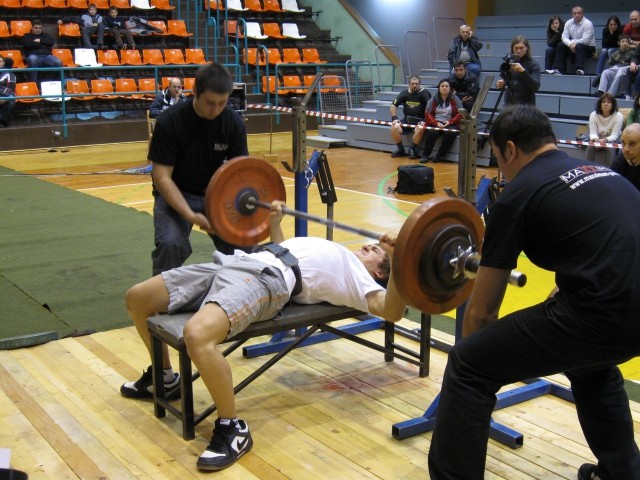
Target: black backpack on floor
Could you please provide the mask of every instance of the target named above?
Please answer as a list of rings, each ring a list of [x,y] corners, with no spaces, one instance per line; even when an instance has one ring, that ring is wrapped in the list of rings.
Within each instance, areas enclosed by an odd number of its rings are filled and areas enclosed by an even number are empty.
[[[393,192],[403,194],[416,194],[435,193],[434,180],[434,172],[433,168],[426,166],[413,164],[398,167],[398,179],[396,187]]]

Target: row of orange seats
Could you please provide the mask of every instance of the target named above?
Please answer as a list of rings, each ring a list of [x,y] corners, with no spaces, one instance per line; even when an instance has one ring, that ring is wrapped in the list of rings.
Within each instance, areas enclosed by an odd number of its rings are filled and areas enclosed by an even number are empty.
[[[193,34],[188,32],[186,24],[184,20],[168,20],[166,23],[161,20],[151,20],[147,22],[152,26],[160,30],[160,32],[153,32],[153,36],[191,37]],[[32,28],[32,24],[30,20],[14,20],[10,22],[10,29],[6,21],[0,21],[0,38],[8,38],[12,37],[19,38],[30,32]],[[76,23],[58,24],[58,33],[59,37],[81,37],[81,33],[80,26]],[[105,35],[109,35],[108,31]]]
[[[304,75],[302,79],[296,75],[284,75],[281,79],[275,76],[263,76],[261,81],[262,93],[268,93],[282,95],[303,95],[307,93],[316,75]],[[343,94],[347,92],[344,81],[341,77],[334,75],[323,75],[318,85],[322,94],[331,92]]]
[[[186,48],[183,53],[181,49],[164,49],[164,52],[158,49],[146,49],[142,51],[142,57],[139,50],[123,50],[119,52],[115,50],[97,51],[97,63],[109,66],[132,65],[178,65],[203,64],[207,63],[202,49]],[[62,61],[64,67],[76,67],[82,65],[86,66],[86,63],[76,63],[75,58],[70,49],[52,49],[52,53]],[[23,56],[21,50],[2,50],[0,53],[3,57],[11,57],[14,61],[13,68],[26,68]]]
[[[204,9],[210,8],[212,10],[226,10],[239,12],[250,11],[256,13],[301,13],[305,10],[300,8],[295,0],[282,0],[282,2],[275,0],[244,0],[244,6],[241,0],[225,0],[225,3],[221,0],[205,0]]]
[[[106,10],[112,6],[122,10],[132,9],[132,8],[148,10],[148,9],[171,10],[176,8],[170,4],[170,0],[0,0],[0,7],[16,9],[24,8],[31,9],[49,8],[62,9],[70,8],[81,10],[87,10],[90,3],[96,4],[98,9]]]
[[[298,25],[293,22],[283,22],[281,27],[278,22],[265,22],[261,25],[259,22],[249,21],[243,24],[235,20],[227,20],[225,23],[225,32],[228,37],[249,38],[258,40],[271,39],[305,39],[307,36],[300,33]]]
[[[279,48],[266,48],[266,55],[264,49],[252,48],[242,49],[242,59],[243,63],[253,66],[258,66],[283,64],[324,64],[328,62],[321,59],[317,48],[304,48],[300,50],[297,48],[283,48],[281,54]]]
[[[155,78],[142,78],[137,81],[132,78],[117,78],[114,83],[107,79],[94,79],[89,82],[85,80],[67,80],[65,86],[65,95],[71,95],[64,100],[87,101],[96,99],[111,100],[120,99],[135,100],[154,100],[157,94]],[[34,82],[17,83],[15,92],[17,101],[21,103],[36,103],[44,100],[60,102],[62,93],[61,82],[41,82],[42,92]],[[183,81],[185,95],[192,95],[195,78],[185,77]],[[169,85],[170,77],[162,77],[163,91]]]

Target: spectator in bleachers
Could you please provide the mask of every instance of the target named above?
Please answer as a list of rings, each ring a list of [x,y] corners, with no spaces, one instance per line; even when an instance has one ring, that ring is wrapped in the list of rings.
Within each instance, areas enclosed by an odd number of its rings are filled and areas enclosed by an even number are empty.
[[[133,34],[140,36],[148,36],[157,33],[161,34],[162,30],[154,26],[150,25],[146,19],[140,17],[132,16],[125,22],[128,30]]]
[[[622,148],[615,157],[611,164],[610,168],[629,180],[639,191],[640,189],[640,123],[633,123],[628,125],[623,131],[621,137]]]
[[[10,70],[13,66],[13,59],[8,57],[4,57],[0,55],[0,128],[5,128],[9,126],[11,118],[12,111],[15,105],[16,75]]]
[[[81,27],[83,46],[85,48],[93,48],[90,37],[93,35],[97,35],[97,49],[105,49],[104,40],[104,35],[105,25],[103,21],[103,17],[97,12],[97,8],[95,4],[90,4],[87,12],[84,13],[81,17],[82,22]]]
[[[457,60],[462,60],[469,71],[479,78],[481,70],[481,63],[479,57],[478,51],[483,48],[483,44],[474,36],[470,26],[466,25],[461,25],[459,35],[454,38],[451,43],[448,52],[448,60],[453,74],[453,63]]]
[[[589,121],[589,139],[593,142],[611,143],[619,140],[624,122],[624,117],[618,110],[617,102],[614,96],[608,93],[604,93],[597,101],[595,110],[590,114]],[[606,166],[610,165],[614,155],[614,149],[604,147],[588,146],[586,152],[586,160],[595,161]]]
[[[607,61],[619,47],[619,42],[620,35],[624,33],[618,17],[614,15],[609,17],[606,25],[603,29],[602,36],[602,48],[599,55],[596,70],[596,76],[592,83],[592,87],[597,87],[600,80],[600,76],[607,66]],[[638,17],[633,15],[629,18],[634,18],[637,23]],[[627,34],[626,34],[629,38],[631,37]]]
[[[596,49],[593,23],[584,16],[584,9],[580,6],[575,6],[572,10],[572,18],[565,23],[562,36],[562,42],[557,45],[554,69],[554,74],[566,74],[568,57],[575,58],[576,70],[576,75],[584,75],[585,62],[586,58],[591,57]]]
[[[609,61],[609,67],[602,72],[598,86],[596,96],[601,96],[605,91],[615,96],[622,92],[629,92],[629,72],[631,59],[634,54],[634,49],[629,46],[629,38],[625,33],[619,37],[619,49],[612,54]]]
[[[564,27],[564,21],[559,16],[555,15],[550,17],[546,35],[547,37],[547,48],[545,54],[545,71],[550,74],[554,73],[553,68],[556,52],[557,45],[562,42],[562,34]]]
[[[52,54],[52,49],[55,43],[54,39],[48,34],[42,31],[43,25],[41,19],[34,19],[32,22],[32,28],[30,33],[25,34],[22,38],[22,44],[26,63],[29,68],[50,67],[61,67],[63,62]],[[29,81],[34,82],[37,80],[38,72],[28,72],[28,77]]]
[[[429,162],[438,163],[448,152],[454,142],[459,130],[462,117],[459,111],[462,106],[460,102],[453,92],[448,79],[442,79],[438,84],[438,91],[434,97],[428,102],[425,112],[425,121],[416,125],[416,130],[426,130],[425,137],[425,144],[420,163],[425,163]],[[435,156],[430,156],[436,141],[439,137],[443,137],[438,150]],[[437,127],[437,130],[431,129],[425,129],[428,127]]]
[[[178,78],[170,78],[169,85],[161,94],[157,95],[155,100],[152,103],[149,110],[149,118],[155,118],[168,108],[187,99],[187,97],[182,94],[183,88],[182,81]]]
[[[640,44],[640,12],[637,11],[639,10],[635,10],[630,13],[629,17],[629,21],[624,27],[621,33],[627,34],[630,38],[630,43],[633,48]],[[607,25],[608,25],[611,18],[618,18],[614,16],[609,18]]]
[[[496,83],[496,88],[501,89],[506,88],[505,93],[505,105],[529,104],[535,106],[536,100],[536,93],[540,87],[540,65],[531,57],[530,44],[526,37],[519,35],[514,38],[511,43],[511,55],[508,65],[504,65],[505,68],[501,67],[501,77]]]
[[[413,133],[412,145],[409,150],[409,158],[418,158],[417,145],[421,142],[424,131],[401,126],[403,123],[415,125],[423,120],[426,106],[431,97],[431,93],[421,86],[420,78],[413,74],[409,79],[409,88],[401,92],[392,103],[390,107],[390,112],[392,120],[391,129],[391,137],[398,148],[390,155],[395,158],[406,156],[402,139],[402,134]],[[404,121],[399,121],[397,114],[397,108],[402,105],[403,107]]]
[[[459,98],[464,108],[468,111],[470,111],[480,90],[478,78],[472,73],[468,71],[463,61],[461,60],[456,60],[453,65],[454,70],[454,74],[449,77],[449,82],[454,91],[455,95]]]
[[[135,49],[136,47],[131,31],[127,28],[125,19],[118,16],[118,9],[113,6],[109,8],[109,15],[104,18],[105,30],[106,33],[113,33],[115,41],[117,49],[124,49],[128,48]],[[126,40],[126,45],[122,40],[122,36],[124,33]]]
[[[633,106],[629,110],[626,121],[627,126],[633,123],[640,123],[640,91],[637,91],[634,96]]]

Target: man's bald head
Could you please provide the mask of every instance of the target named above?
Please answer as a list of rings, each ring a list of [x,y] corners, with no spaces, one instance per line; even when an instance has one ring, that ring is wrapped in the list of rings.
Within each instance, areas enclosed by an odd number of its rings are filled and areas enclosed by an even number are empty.
[[[640,123],[631,123],[624,128],[621,138],[622,148],[622,152],[625,159],[630,165],[635,166],[640,165]]]

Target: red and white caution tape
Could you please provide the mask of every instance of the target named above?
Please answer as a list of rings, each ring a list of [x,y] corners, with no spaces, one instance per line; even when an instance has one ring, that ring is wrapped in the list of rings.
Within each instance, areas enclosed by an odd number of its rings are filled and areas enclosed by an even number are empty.
[[[360,123],[376,125],[391,126],[392,122],[388,121],[344,115],[334,114],[315,111],[307,110],[306,115],[315,117],[332,119]],[[563,144],[579,146],[592,146],[604,148],[622,148],[621,144],[617,143],[599,142],[588,141],[590,142],[572,140],[556,140],[558,144]],[[281,112],[291,113],[293,109],[289,107],[272,106],[263,104],[248,104],[247,108],[270,110]],[[436,127],[425,127],[429,130],[448,130],[448,129]],[[415,128],[414,124],[400,124],[405,128]],[[479,135],[489,136],[487,132],[478,132]]]

